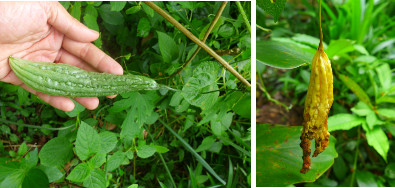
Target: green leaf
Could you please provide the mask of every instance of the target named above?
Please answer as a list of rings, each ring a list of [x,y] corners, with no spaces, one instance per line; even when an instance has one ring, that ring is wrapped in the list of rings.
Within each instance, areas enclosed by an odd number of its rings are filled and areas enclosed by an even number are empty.
[[[231,37],[234,33],[234,29],[232,25],[230,24],[225,24],[221,26],[218,31],[218,35],[219,35],[225,38]]]
[[[99,27],[97,23],[97,18],[96,18],[93,16],[89,14],[87,14],[83,17],[85,25],[89,28],[96,31],[99,31]]]
[[[357,44],[352,45],[354,46],[355,50],[359,52],[364,55],[368,56],[369,54],[365,47],[363,45]],[[375,58],[374,55],[373,57]],[[362,57],[361,55],[360,57]]]
[[[21,187],[26,174],[26,171],[21,169],[17,170],[16,170],[9,174],[0,184],[0,188],[19,188]]]
[[[130,14],[134,14],[141,10],[141,6],[132,6],[134,7],[129,7],[131,8],[127,9],[125,13],[129,15]]]
[[[101,141],[101,149],[102,153],[108,153],[112,151],[115,147],[118,142],[116,134],[108,131],[104,131],[100,133],[99,132],[99,136]]]
[[[154,145],[154,146],[156,150],[156,152],[161,153],[165,153],[169,151],[170,150],[166,147],[157,145]]]
[[[97,154],[88,161],[90,162],[88,162],[90,167],[92,168],[90,169],[96,168],[100,168],[106,161],[106,154],[104,153],[99,153]]]
[[[386,166],[385,171],[385,176],[391,179],[395,179],[395,163],[391,162],[393,163],[390,163]]]
[[[82,182],[87,178],[91,171],[87,163],[80,163],[73,169],[67,177],[66,179],[70,180],[71,181],[78,182]]]
[[[364,129],[366,132],[366,137],[369,145],[373,147],[383,158],[386,162],[387,160],[387,155],[389,148],[389,142],[388,138],[385,133],[381,128],[376,126],[371,130],[364,128]]]
[[[257,41],[256,46],[257,53],[256,54],[257,62],[277,68],[290,69],[298,67],[305,64],[311,64],[313,59],[314,54],[310,52],[304,50],[297,46],[293,44],[275,41]]]
[[[395,103],[395,98],[393,97],[386,96],[382,96],[377,100],[377,104],[384,103]]]
[[[54,182],[58,180],[63,177],[63,173],[57,168],[54,166],[50,166],[50,167],[42,165],[41,165],[36,168],[38,168],[44,172],[47,176],[48,178],[49,183]]]
[[[127,109],[128,108],[132,105],[132,104],[129,98],[125,99],[122,99],[117,101],[113,103],[113,106],[112,106],[107,110],[112,113],[117,113]]]
[[[124,121],[122,125],[122,131],[121,129],[120,137],[123,143],[131,143],[134,138],[138,137],[139,134],[142,130],[140,126],[133,120],[132,119],[132,115],[128,113],[127,117]]]
[[[363,102],[367,104],[372,108],[372,105],[369,97],[365,92],[355,81],[348,77],[344,75],[340,74],[339,73],[339,77],[342,81],[357,97]]]
[[[381,42],[381,43],[376,46],[375,47],[372,51],[372,54],[375,54],[380,51],[388,47],[388,48],[392,48],[393,44],[395,43],[395,39],[394,38],[390,38],[392,39],[385,40]]]
[[[20,156],[22,156],[26,153],[28,149],[26,144],[24,141],[19,147],[17,154]]]
[[[126,157],[125,153],[119,150],[120,151],[115,152],[112,156],[111,155],[107,161],[107,171],[112,171],[118,168],[123,162],[126,158]]]
[[[133,121],[138,122],[136,123],[140,125],[144,123],[145,123],[151,118],[154,107],[153,100],[154,95],[150,95],[149,93],[145,94],[142,94],[138,92],[131,92],[127,94],[129,94],[128,103],[133,104],[129,110],[126,119],[124,120],[124,124],[129,117],[129,121]]]
[[[185,99],[187,101],[191,104],[195,106],[199,107],[203,110],[210,109],[214,105],[218,98],[219,92],[204,93],[211,91],[218,90],[218,86],[216,82],[216,78],[218,71],[218,63],[210,61],[205,61],[198,65],[195,69],[192,75],[184,86],[181,94]]]
[[[195,10],[193,9],[197,8],[197,2],[195,1],[178,1],[176,2],[182,6],[180,7],[190,10]]]
[[[119,25],[123,24],[124,20],[123,15],[119,12],[111,11],[111,5],[107,4],[104,4],[100,6],[99,11],[100,15],[104,22],[108,23],[109,24],[115,25]]]
[[[95,20],[97,19],[98,15],[98,13],[95,7],[91,5],[87,5],[85,9],[85,15],[89,15],[94,16],[92,17],[96,19]]]
[[[90,188],[105,188],[106,186],[106,179],[105,174],[102,170],[98,169],[93,169],[83,183],[84,186]]]
[[[149,34],[151,29],[151,25],[149,20],[146,18],[144,17],[140,19],[137,27],[137,36],[141,37],[145,37]]]
[[[96,7],[101,5],[102,3],[102,1],[93,1],[93,6],[95,6]]]
[[[154,10],[147,5],[143,3],[141,5],[143,8],[145,12],[148,16],[152,18],[153,16],[154,18],[154,12],[155,14]]]
[[[174,60],[178,58],[179,53],[179,49],[177,44],[175,42],[170,36],[165,33],[158,31],[157,30],[159,47],[164,63],[170,63]]]
[[[220,136],[219,138],[223,143],[227,145],[231,145],[233,147],[237,150],[243,153],[245,153],[243,154],[250,157],[251,154],[252,153],[242,148],[238,145],[236,144],[230,139],[228,137]]]
[[[361,124],[365,120],[357,116],[350,114],[337,114],[328,118],[328,130],[329,132],[337,130],[349,130]]]
[[[19,87],[17,91],[18,99],[18,100],[21,106],[22,105],[30,105],[29,102],[30,101],[29,96],[29,92],[24,89],[21,87]]]
[[[73,101],[75,106],[73,110],[69,112],[64,112],[70,117],[76,117],[77,115],[85,110],[85,107],[80,104],[74,100],[71,101]]]
[[[49,181],[47,175],[41,170],[37,168],[33,168],[27,172],[23,180],[22,187],[37,188],[44,188],[49,187]]]
[[[95,154],[101,149],[101,144],[99,135],[96,131],[96,130],[91,127],[87,124],[81,120],[81,124],[79,128],[77,133],[77,137],[75,145],[75,151],[77,155],[81,160],[85,160],[89,158],[90,155]]]
[[[65,137],[57,137],[52,139],[45,144],[40,151],[39,155],[40,161],[41,164],[47,166],[62,166],[67,162],[73,157],[72,143]]]
[[[142,146],[138,146],[137,152],[137,156],[139,156],[141,158],[146,158],[150,157],[155,154],[156,150],[156,148],[152,146],[148,145],[140,145]]]
[[[68,9],[70,5],[70,1],[59,1],[60,4],[67,10]]]
[[[99,27],[97,22],[97,18],[98,14],[95,8],[94,7],[89,5],[88,7],[87,5],[86,11],[87,13],[85,15],[83,18],[84,19],[84,23],[87,27],[91,29],[99,32]],[[95,45],[99,48],[101,48],[102,43],[101,38],[101,36],[99,36],[99,38],[94,41]],[[88,9],[89,7],[93,7],[92,8]],[[87,12],[89,9],[90,11],[91,12]]]
[[[280,17],[281,13],[283,10],[285,6],[286,0],[257,0],[256,2],[259,7],[263,9],[264,9],[264,11],[273,16],[274,20],[274,22],[277,22],[279,17]]]
[[[374,112],[367,104],[361,101],[359,101],[355,106],[351,108],[351,111],[360,116],[366,116],[371,113]]]
[[[377,125],[381,125],[385,123],[381,121],[377,118],[377,116],[375,112],[372,112],[370,113],[366,116],[366,121],[370,129],[374,129],[372,128]]]
[[[218,115],[215,115],[211,120],[210,122],[211,128],[212,131],[215,136],[221,136],[224,132],[224,130],[221,124],[220,119],[219,117],[218,119]]]
[[[354,42],[350,40],[346,39],[340,39],[338,40],[331,40],[331,41],[327,49],[326,48],[326,53],[330,59],[335,56],[338,55],[338,56],[349,52],[355,51],[354,44],[353,44]]]
[[[237,114],[241,116],[242,117],[248,118],[251,117],[251,93],[248,93],[244,95],[243,96],[239,102],[237,102],[234,106],[232,110]]]
[[[376,175],[374,175],[368,171],[361,171],[357,170],[356,172],[356,176],[357,182],[359,187],[378,187],[378,186],[374,177]]]
[[[389,118],[394,119],[395,117],[395,111],[394,109],[382,108],[380,109],[378,109],[377,112],[381,115],[387,117],[385,118]]]
[[[216,140],[216,139],[211,136],[204,138],[202,142],[196,150],[196,152],[199,152],[204,151],[210,149]]]
[[[388,133],[390,133],[395,136],[395,126],[392,124],[387,124],[383,126],[390,132]]]
[[[70,12],[71,10],[71,15],[79,21],[80,21],[81,13],[81,2],[79,1],[75,1],[73,5],[71,7]]]
[[[335,176],[339,179],[344,179],[346,177],[348,170],[349,172],[348,166],[345,162],[342,156],[340,154],[339,157],[335,159],[334,166],[333,164],[333,169]]]
[[[380,83],[383,88],[383,91],[387,91],[391,88],[392,80],[391,69],[389,65],[390,64],[385,63],[380,66],[376,68],[377,74],[379,78]]]
[[[35,149],[27,154],[24,158],[25,159],[21,161],[21,164],[22,168],[29,169],[30,169],[36,166],[38,162],[38,150],[36,147]]]
[[[126,1],[110,1],[111,9],[111,11],[120,11],[125,7],[126,3]]]
[[[308,45],[313,48],[317,50],[320,40],[319,38],[304,34],[296,33],[292,38],[292,40],[297,41],[299,43]],[[323,45],[325,50],[327,47],[327,46],[324,42]]]
[[[283,186],[283,187],[302,182],[313,182],[331,167],[334,162],[334,160],[338,155],[335,149],[335,144],[336,140],[331,136],[329,142],[329,144],[321,154],[311,159],[311,170],[305,174],[299,173],[303,163],[302,156],[302,150],[299,145],[300,142],[301,126],[273,126],[261,124],[258,124],[256,128],[256,136],[257,140],[256,147],[256,170],[257,178],[256,186],[269,186],[273,187],[278,186]],[[311,144],[312,152],[314,149],[314,144]]]
[[[196,178],[196,174],[194,173],[193,169],[188,166],[187,166],[189,173],[190,178],[189,178],[192,185],[198,185]]]

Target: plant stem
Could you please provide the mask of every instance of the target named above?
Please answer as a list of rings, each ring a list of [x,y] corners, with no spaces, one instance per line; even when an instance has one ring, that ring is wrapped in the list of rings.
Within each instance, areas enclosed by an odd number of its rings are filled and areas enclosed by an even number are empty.
[[[239,10],[246,25],[250,34],[251,34],[251,27],[249,21],[243,8],[241,5],[242,4],[238,1],[235,1],[236,4]]]
[[[362,126],[358,126],[357,134],[358,134],[356,149],[355,155],[354,157],[353,170],[351,179],[350,183],[350,187],[353,187],[353,183],[355,180],[355,175],[357,167],[357,162],[359,151],[360,134],[360,127]]]
[[[65,130],[73,127],[76,125],[72,125],[65,127],[58,128],[46,127],[39,126],[26,124],[22,123],[14,122],[10,121],[0,118],[0,122],[6,123],[9,124],[14,124],[18,126],[26,127],[31,128],[43,129],[52,130]]]
[[[165,168],[166,172],[167,172],[172,183],[174,187],[175,188],[177,187],[175,182],[167,165],[161,153],[157,152]],[[153,143],[156,145],[155,141],[153,137],[149,131],[148,130],[146,126],[145,127],[146,131],[147,129],[148,134],[150,137]]]
[[[214,18],[206,32],[204,37],[202,41],[204,44],[207,39],[209,35],[219,19],[222,14],[223,11],[226,6],[227,2],[225,0],[221,5]],[[187,61],[179,70],[168,77],[161,79],[171,78],[178,74],[193,60],[200,50],[201,48],[199,45],[198,47],[194,52],[192,55]]]
[[[266,32],[270,32],[273,30],[265,28],[257,24],[256,23],[256,27]]]
[[[264,85],[262,76],[260,76],[259,79],[260,79],[260,83],[257,82],[256,84],[258,85],[259,89],[263,91],[265,95],[268,100],[275,103],[275,104],[283,106],[286,110],[287,112],[289,111],[289,107],[287,106],[283,103],[277,100],[272,98],[270,94],[266,89]]]
[[[204,43],[201,41],[190,32],[177,21],[163,10],[155,4],[149,1],[143,1],[143,2],[154,10],[167,20],[194,42],[204,49],[204,50],[212,56],[218,61],[229,71],[244,84],[248,87],[251,87],[251,84],[243,77],[231,66],[220,56],[217,54],[209,47]]]
[[[319,21],[320,35],[320,41],[319,46],[322,47],[323,43],[323,35],[321,25],[321,0],[319,0]]]

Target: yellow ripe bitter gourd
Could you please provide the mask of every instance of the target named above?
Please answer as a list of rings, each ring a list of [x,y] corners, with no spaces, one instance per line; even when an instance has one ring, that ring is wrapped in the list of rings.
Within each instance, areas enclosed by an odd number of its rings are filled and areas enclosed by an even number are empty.
[[[333,102],[333,76],[330,61],[323,48],[322,41],[320,44],[313,58],[310,81],[305,103],[303,127],[300,146],[303,150],[303,166],[300,172],[305,174],[310,168],[311,161],[310,160],[310,140],[315,139],[315,151],[312,157],[315,157],[322,152],[329,143],[329,136],[327,120],[328,118],[328,114]]]

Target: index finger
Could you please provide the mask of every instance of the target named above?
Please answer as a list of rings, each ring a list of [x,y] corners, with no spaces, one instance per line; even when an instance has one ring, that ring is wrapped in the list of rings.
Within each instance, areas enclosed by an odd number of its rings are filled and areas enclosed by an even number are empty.
[[[45,5],[48,16],[48,23],[56,29],[63,33],[67,36],[75,40],[81,41],[84,42],[90,42],[95,40],[99,37],[99,33],[96,31],[90,29],[76,19],[70,15],[64,7],[58,2],[45,2],[44,6]]]
[[[105,72],[113,74],[117,74],[122,75],[123,73],[123,69],[121,65],[112,58],[106,54],[101,50],[91,43],[78,42],[67,37],[65,37],[62,46],[65,50],[74,55],[80,58],[89,64],[93,67],[102,72]]]

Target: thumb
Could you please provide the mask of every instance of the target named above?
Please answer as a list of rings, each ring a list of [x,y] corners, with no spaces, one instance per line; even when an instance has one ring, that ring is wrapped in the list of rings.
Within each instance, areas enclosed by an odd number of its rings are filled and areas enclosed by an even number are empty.
[[[57,30],[64,34],[71,39],[81,42],[90,42],[95,40],[99,37],[99,33],[97,31],[91,30],[69,14],[65,8],[58,2],[46,2],[48,7],[46,9],[48,16],[48,23],[52,26]]]

